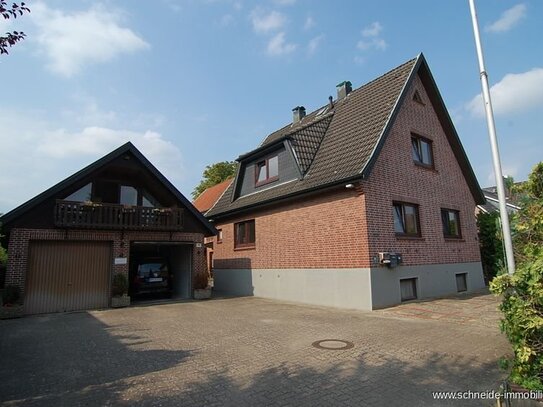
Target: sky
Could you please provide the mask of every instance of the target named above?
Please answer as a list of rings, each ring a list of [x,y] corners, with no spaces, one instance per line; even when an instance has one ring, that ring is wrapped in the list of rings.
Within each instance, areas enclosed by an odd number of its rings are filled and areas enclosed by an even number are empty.
[[[220,161],[231,160],[257,147],[266,135],[292,121],[292,108],[301,104],[310,112],[327,103],[329,95],[336,95],[335,85],[349,79],[356,88],[423,52],[426,58],[481,186],[494,185],[492,158],[481,96],[481,86],[468,1],[398,0],[319,1],[313,0],[202,0],[110,1],[26,0],[31,13],[14,20],[0,20],[0,32],[23,30],[28,37],[10,49],[9,56],[0,56],[0,213],[9,211],[129,140],[187,197],[200,180],[205,166]],[[518,180],[525,180],[532,167],[543,158],[543,40],[543,1],[478,0],[476,4],[494,108],[503,172]]]

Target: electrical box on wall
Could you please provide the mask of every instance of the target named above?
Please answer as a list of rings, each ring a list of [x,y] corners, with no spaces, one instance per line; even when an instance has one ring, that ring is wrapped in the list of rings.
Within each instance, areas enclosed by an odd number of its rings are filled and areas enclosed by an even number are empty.
[[[385,265],[390,268],[393,268],[397,266],[402,263],[402,255],[398,253],[390,252],[380,252],[379,255],[379,262],[384,265]]]

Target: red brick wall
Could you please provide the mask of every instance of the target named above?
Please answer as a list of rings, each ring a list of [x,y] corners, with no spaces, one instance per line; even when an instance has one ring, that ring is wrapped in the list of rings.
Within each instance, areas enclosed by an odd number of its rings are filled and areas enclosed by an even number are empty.
[[[130,241],[176,241],[200,243],[201,247],[193,246],[193,267],[192,274],[194,280],[196,273],[206,273],[206,260],[203,234],[197,233],[133,231],[127,232],[111,231],[42,229],[13,229],[10,233],[8,252],[8,264],[5,285],[18,285],[24,294],[26,272],[28,265],[28,253],[30,241],[39,240],[111,241],[113,245],[113,257],[130,257]],[[128,277],[128,264],[124,265],[112,265],[112,274],[119,273],[125,273]]]
[[[255,269],[272,268],[344,268],[367,267],[369,263],[366,234],[364,199],[356,190],[347,190],[343,187],[335,191],[324,193],[292,203],[276,206],[271,209],[259,211],[247,216],[238,217],[223,223],[219,223],[215,226],[223,231],[223,243],[217,243],[216,236],[214,244],[214,267],[219,269],[228,268],[251,268]],[[234,250],[234,222],[255,218],[256,238],[256,245],[255,249]]]
[[[389,134],[368,180],[362,183],[368,209],[368,220],[370,252],[374,255],[381,251],[395,250],[403,254],[404,265],[456,263],[480,261],[477,233],[474,211],[476,205],[445,135],[418,76],[413,83]],[[422,235],[421,239],[406,240],[396,237],[394,231],[392,202],[395,200],[418,203]],[[411,149],[411,131],[432,140],[435,170],[426,169],[414,164]],[[462,240],[444,239],[440,212],[441,208],[460,210]],[[424,106],[411,99],[416,88],[425,102]]]

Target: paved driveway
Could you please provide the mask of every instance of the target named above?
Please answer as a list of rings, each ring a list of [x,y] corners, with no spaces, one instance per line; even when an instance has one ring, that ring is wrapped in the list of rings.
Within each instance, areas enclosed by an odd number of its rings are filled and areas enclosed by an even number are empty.
[[[80,313],[48,315],[0,322],[0,399],[5,406],[98,406],[102,405],[211,406],[377,406],[491,405],[480,401],[440,402],[432,399],[432,391],[481,391],[495,389],[504,375],[497,367],[498,358],[509,351],[508,344],[495,326],[438,319],[424,319],[379,311],[370,313],[299,305],[255,298],[237,298]],[[327,350],[313,347],[311,343],[324,339],[340,339],[351,342],[354,346],[345,350]],[[322,344],[334,348],[340,344],[328,342]],[[457,300],[459,308],[470,301]]]

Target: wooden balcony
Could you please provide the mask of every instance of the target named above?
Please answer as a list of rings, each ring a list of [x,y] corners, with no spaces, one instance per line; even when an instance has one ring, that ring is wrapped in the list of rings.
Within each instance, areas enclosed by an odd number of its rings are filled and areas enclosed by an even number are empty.
[[[178,231],[183,229],[183,208],[155,208],[103,203],[73,202],[71,201],[57,200],[55,205],[54,216],[54,222],[56,227],[68,228],[73,228],[127,230],[147,230],[170,231]]]

